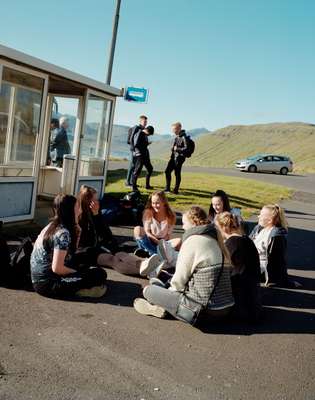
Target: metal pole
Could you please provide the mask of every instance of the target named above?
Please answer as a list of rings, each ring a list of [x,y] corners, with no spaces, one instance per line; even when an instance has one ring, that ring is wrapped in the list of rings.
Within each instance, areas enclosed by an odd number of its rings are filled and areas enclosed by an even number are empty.
[[[121,0],[116,0],[116,10],[113,23],[113,27],[111,43],[108,64],[107,76],[106,80],[106,84],[110,85],[111,81],[112,72],[114,57],[117,34],[119,19],[119,14],[120,10]]]

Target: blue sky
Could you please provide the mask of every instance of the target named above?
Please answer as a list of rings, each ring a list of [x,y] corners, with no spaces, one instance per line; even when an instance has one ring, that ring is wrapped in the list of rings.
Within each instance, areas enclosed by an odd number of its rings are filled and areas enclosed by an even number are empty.
[[[119,99],[114,122],[128,125],[133,124],[141,113],[147,114],[159,133],[167,133],[172,122],[180,120],[187,129],[203,127],[213,130],[228,125],[294,121],[315,122],[315,53],[314,49],[315,29],[315,0],[122,0],[121,13],[112,82],[113,86],[121,87],[131,84],[148,87],[150,91],[149,102],[143,105],[131,104]],[[115,0],[56,0],[52,1],[26,0],[10,0],[1,5],[0,43],[102,81],[105,79]]]

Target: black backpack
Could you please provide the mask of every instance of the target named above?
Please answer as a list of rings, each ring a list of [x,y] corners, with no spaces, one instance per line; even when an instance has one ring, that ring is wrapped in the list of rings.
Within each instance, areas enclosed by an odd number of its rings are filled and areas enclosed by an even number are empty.
[[[132,149],[134,147],[133,140],[134,136],[138,131],[140,128],[138,124],[137,126],[136,126],[129,128],[128,133],[127,145],[128,143]]]
[[[186,138],[187,149],[185,151],[185,157],[190,158],[193,153],[194,153],[195,149],[195,143],[191,138],[191,137],[187,135]]]
[[[10,255],[9,264],[1,268],[1,282],[3,286],[10,288],[19,289],[32,290],[31,272],[30,261],[31,256],[33,249],[33,245],[31,239],[28,237],[23,239],[19,246],[17,248],[15,252]],[[6,248],[8,249],[7,244],[2,243],[2,249],[7,253]]]

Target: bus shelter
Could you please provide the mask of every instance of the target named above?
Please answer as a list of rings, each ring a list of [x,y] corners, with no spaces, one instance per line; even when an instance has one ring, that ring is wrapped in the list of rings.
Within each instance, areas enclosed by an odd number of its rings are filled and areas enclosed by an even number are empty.
[[[122,90],[110,86],[4,46],[0,46],[0,219],[6,222],[20,221],[33,219],[38,197],[52,198],[58,193],[75,194],[83,183],[92,186],[102,195],[105,187],[116,98],[122,95]]]

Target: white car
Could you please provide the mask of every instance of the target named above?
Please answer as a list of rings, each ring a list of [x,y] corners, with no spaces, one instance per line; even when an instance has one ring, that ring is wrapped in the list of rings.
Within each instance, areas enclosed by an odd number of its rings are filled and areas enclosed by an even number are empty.
[[[289,157],[285,156],[265,154],[259,154],[254,156],[246,158],[247,159],[240,160],[235,163],[235,167],[241,171],[254,172],[264,172],[279,173],[285,176],[289,172],[293,172],[293,163]]]

